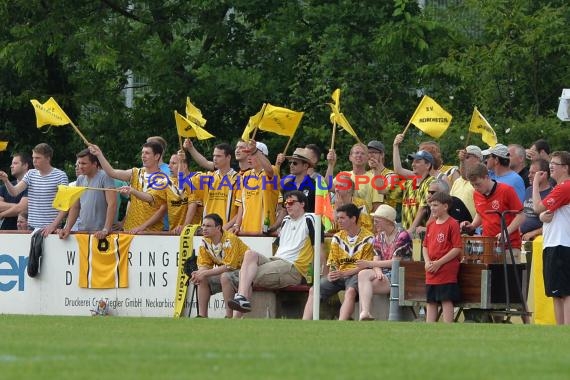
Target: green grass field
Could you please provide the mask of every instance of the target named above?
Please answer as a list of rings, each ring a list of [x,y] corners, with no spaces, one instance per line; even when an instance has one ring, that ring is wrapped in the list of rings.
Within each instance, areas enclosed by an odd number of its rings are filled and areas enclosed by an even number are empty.
[[[62,317],[1,315],[2,347],[0,351],[0,379],[228,379],[500,379],[570,379],[570,328],[553,326],[539,326],[515,324],[429,324],[414,322],[357,322],[248,319],[244,320],[99,317]]]

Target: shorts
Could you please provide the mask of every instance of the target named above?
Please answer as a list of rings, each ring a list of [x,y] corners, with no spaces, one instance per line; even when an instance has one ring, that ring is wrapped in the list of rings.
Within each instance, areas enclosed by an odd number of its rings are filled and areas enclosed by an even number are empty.
[[[277,257],[272,257],[268,258],[262,255],[258,255],[258,269],[252,285],[272,289],[277,289],[286,287],[292,285],[300,285],[303,277],[292,263]]]
[[[461,296],[460,289],[458,283],[450,283],[446,284],[426,284],[426,299],[428,303],[436,303],[444,301],[450,301],[454,303],[461,301]]]
[[[348,289],[349,288],[354,288],[358,291],[358,274],[342,279],[331,282],[325,277],[321,279],[320,286],[320,300],[324,301],[333,295],[337,294],[339,291]]]
[[[554,247],[548,247],[543,250],[543,276],[546,296],[551,297],[561,297],[570,296],[570,247],[562,246],[558,246]]]
[[[235,291],[237,291],[239,282],[239,270],[233,270],[235,271],[226,272],[222,274],[208,277],[208,283],[210,290],[210,294],[213,295],[222,292],[221,281],[221,276],[224,275],[228,276]]]

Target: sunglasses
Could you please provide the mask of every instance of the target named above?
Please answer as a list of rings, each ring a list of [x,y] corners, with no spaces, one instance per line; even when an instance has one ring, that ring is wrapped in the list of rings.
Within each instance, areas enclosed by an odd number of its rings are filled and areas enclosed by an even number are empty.
[[[288,200],[283,202],[283,206],[287,206],[287,205],[291,206],[300,201],[296,200]]]
[[[300,163],[301,162],[294,161],[290,161],[289,164],[295,166],[299,165]]]

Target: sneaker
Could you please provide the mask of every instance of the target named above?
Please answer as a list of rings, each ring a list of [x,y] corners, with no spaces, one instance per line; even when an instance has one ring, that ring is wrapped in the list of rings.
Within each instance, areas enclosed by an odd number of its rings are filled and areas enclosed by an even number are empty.
[[[236,294],[233,300],[228,301],[228,306],[230,309],[244,313],[250,312],[251,310],[251,303],[243,296],[239,294]]]

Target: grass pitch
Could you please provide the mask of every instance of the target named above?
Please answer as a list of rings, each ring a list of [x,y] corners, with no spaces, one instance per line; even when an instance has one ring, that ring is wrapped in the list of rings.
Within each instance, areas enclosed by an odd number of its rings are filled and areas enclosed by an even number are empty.
[[[248,379],[518,379],[570,379],[570,328],[553,326],[470,324],[443,325],[408,322],[360,322],[273,320],[227,320],[103,317],[65,317],[1,315],[0,320],[2,339],[0,351],[0,379],[14,379]]]

